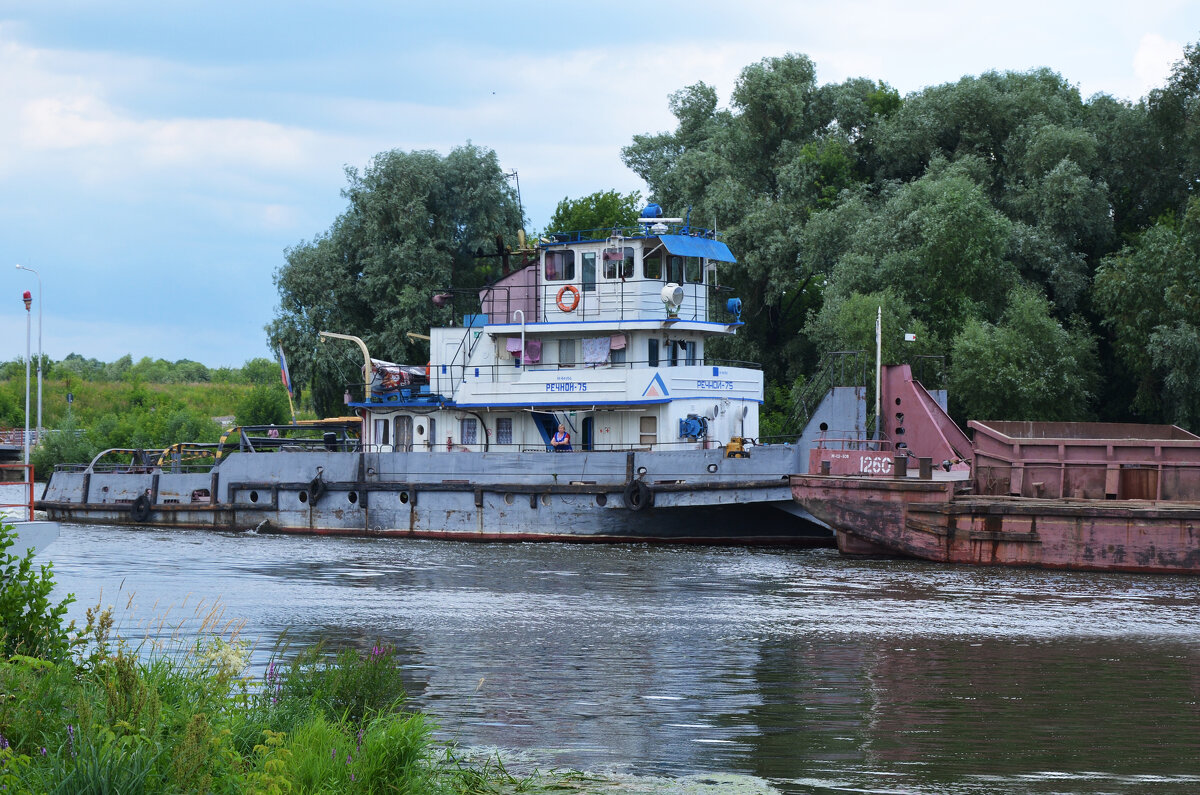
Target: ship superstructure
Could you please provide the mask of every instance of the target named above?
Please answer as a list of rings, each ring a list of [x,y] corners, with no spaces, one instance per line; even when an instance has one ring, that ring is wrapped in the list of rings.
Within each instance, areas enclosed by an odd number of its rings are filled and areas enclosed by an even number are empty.
[[[729,298],[720,308],[713,308],[718,267],[737,262],[727,246],[710,233],[675,230],[656,218],[637,234],[598,238],[578,233],[561,235],[538,246],[536,261],[504,277],[480,292],[481,314],[466,315],[461,326],[432,329],[426,378],[419,367],[402,368],[363,357],[372,387],[368,398],[352,407],[364,413],[363,443],[367,450],[417,452],[439,450],[480,452],[548,449],[559,424],[571,435],[573,451],[701,449],[727,445],[732,439],[758,438],[758,412],[763,392],[762,370],[745,364],[716,361],[706,356],[706,341],[734,333],[741,325],[739,300]]]

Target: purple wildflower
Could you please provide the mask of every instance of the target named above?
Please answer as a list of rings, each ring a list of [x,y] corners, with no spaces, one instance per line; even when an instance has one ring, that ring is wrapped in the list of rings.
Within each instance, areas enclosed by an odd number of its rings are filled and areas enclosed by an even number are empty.
[[[352,757],[348,752],[346,763],[346,765],[350,765],[352,762]]]
[[[332,748],[334,749],[331,749],[331,761],[336,761],[337,753],[336,748]]]
[[[72,724],[67,724],[68,738],[68,748],[72,757],[77,756],[74,748],[74,742],[75,732]]]
[[[362,728],[360,728],[357,733],[357,737],[356,752],[361,749],[362,742],[364,733]]]
[[[40,750],[41,755],[44,757],[47,755],[47,751],[46,747],[41,747]]]
[[[10,747],[8,742],[6,738],[0,733],[0,750],[6,749]]]

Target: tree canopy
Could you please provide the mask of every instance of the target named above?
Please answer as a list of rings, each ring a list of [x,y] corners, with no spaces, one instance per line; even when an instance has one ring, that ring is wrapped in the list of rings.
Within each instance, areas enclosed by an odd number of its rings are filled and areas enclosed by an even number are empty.
[[[640,192],[636,191],[623,195],[613,189],[594,193],[578,199],[565,198],[559,202],[546,228],[547,233],[574,231],[610,229],[616,227],[629,227],[635,225],[639,214],[641,198]]]
[[[390,151],[377,155],[362,172],[347,168],[346,209],[323,235],[285,251],[286,262],[274,275],[281,297],[277,316],[267,328],[270,341],[284,343],[294,383],[310,386],[313,406],[322,416],[340,411],[344,385],[361,381],[358,355],[342,342],[320,343],[320,330],[362,337],[375,357],[404,362],[425,362],[429,356],[425,341],[407,336],[410,332],[425,335],[431,326],[448,323],[447,311],[430,303],[434,290],[475,288],[500,271],[498,260],[475,257],[480,250],[495,251],[497,235],[513,240],[524,221],[515,193],[500,168],[495,152],[466,144],[443,156],[431,151]]]
[[[667,99],[675,129],[635,135],[621,156],[670,215],[690,214],[691,224],[720,230],[739,258],[721,277],[744,301],[746,326],[737,337],[709,345],[709,355],[762,362],[772,406],[787,406],[786,391],[812,373],[821,351],[869,343],[874,308],[885,307],[890,361],[942,356],[956,416],[995,419],[1132,419],[1200,425],[1200,336],[1194,280],[1200,261],[1200,210],[1190,198],[1200,177],[1200,45],[1190,45],[1164,85],[1136,103],[1101,94],[1084,99],[1075,85],[1049,69],[986,72],[902,96],[880,79],[857,78],[821,85],[813,61],[800,53],[765,59],[743,69],[724,107],[715,88],[700,82],[677,90]],[[467,144],[444,157],[432,152],[384,152],[360,172],[348,168],[347,207],[325,234],[289,249],[276,278],[282,305],[268,331],[293,357],[293,380],[310,386],[318,411],[334,410],[358,367],[350,350],[317,344],[319,329],[356,333],[384,358],[423,362],[424,344],[407,336],[448,318],[428,301],[434,289],[475,287],[496,272],[497,260],[473,257],[523,226],[521,211],[493,153]],[[547,232],[624,225],[634,220],[641,195],[603,191],[560,202]],[[904,332],[917,333],[918,343],[902,344]]]

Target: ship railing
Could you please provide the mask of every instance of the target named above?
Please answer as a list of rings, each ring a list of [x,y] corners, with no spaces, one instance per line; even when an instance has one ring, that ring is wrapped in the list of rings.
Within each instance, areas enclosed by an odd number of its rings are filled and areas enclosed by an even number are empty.
[[[864,350],[826,352],[817,367],[806,381],[793,386],[791,398],[791,410],[785,427],[790,431],[794,429],[797,435],[803,432],[813,414],[833,387],[858,387],[865,388],[868,382],[868,359]]]
[[[32,521],[34,517],[34,466],[30,464],[0,464],[0,481],[7,485],[25,487],[21,490],[25,498],[19,502],[0,502],[0,519],[7,521]],[[19,473],[20,477],[15,480],[9,479],[9,472]]]
[[[670,234],[687,235],[718,240],[723,236],[714,230],[693,226],[685,222],[664,222],[667,231],[655,231],[642,224],[630,226],[612,226],[570,231],[555,231],[548,234],[555,243],[603,242],[613,237],[634,238],[654,237],[660,234]]]
[[[652,443],[593,443],[589,445],[580,444],[577,437],[573,436],[572,449],[561,453],[598,452],[641,452],[710,450],[725,449],[726,443],[716,439],[690,441],[690,440],[657,441]],[[491,445],[493,452],[498,450],[528,453],[547,452],[545,453],[557,453],[549,443],[540,445]]]
[[[905,447],[898,447],[895,442],[888,438],[874,439],[867,438],[863,435],[850,432],[845,436],[829,436],[827,432],[822,434],[817,438],[815,446],[818,450],[844,451],[892,452],[898,454],[902,453],[909,457],[913,454]]]
[[[556,307],[561,300],[572,308],[553,319],[563,322],[603,319],[616,320],[661,320],[667,317],[660,296],[661,288],[668,283],[667,279],[634,275],[624,278],[580,279],[578,271],[582,264],[576,261],[576,272],[567,278],[551,280],[539,279],[537,285],[499,285],[479,288],[480,310],[490,323],[507,324],[520,322],[519,310],[527,323],[547,322],[543,309]],[[679,284],[685,289],[685,300],[674,317],[679,320],[707,321],[725,316],[721,302],[711,300],[710,292],[719,288],[702,281],[684,281]]]
[[[663,353],[656,359],[645,358],[639,359],[621,358],[615,361],[610,357],[606,362],[593,363],[576,360],[561,362],[540,361],[534,364],[527,363],[522,368],[520,358],[515,358],[510,362],[464,367],[457,365],[447,368],[447,374],[435,374],[433,385],[428,393],[415,389],[401,392],[402,397],[417,399],[440,393],[439,385],[453,370],[456,383],[463,383],[474,376],[476,369],[481,376],[486,373],[490,381],[496,382],[518,378],[522,372],[546,372],[569,371],[583,372],[615,370],[629,370],[641,368],[702,367],[718,366],[757,370],[762,370],[762,364],[755,362],[726,359],[712,359],[695,356],[691,357],[674,345],[675,357],[669,352]],[[369,401],[383,403],[392,401],[380,399]]]

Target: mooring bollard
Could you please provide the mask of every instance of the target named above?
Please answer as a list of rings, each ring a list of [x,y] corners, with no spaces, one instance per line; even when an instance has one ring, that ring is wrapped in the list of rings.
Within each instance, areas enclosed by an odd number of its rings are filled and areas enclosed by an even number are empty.
[[[919,478],[925,480],[931,480],[932,478],[933,469],[932,458],[926,457],[922,457],[918,459],[919,465]]]
[[[894,477],[899,478],[907,478],[907,455],[896,455],[894,461]]]

